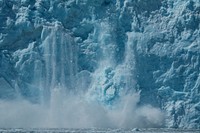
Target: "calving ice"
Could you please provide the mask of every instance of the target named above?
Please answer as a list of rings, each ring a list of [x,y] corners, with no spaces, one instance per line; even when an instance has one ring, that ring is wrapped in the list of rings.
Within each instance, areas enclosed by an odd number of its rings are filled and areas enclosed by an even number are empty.
[[[176,1],[166,0],[161,1],[151,0],[68,0],[61,1],[57,0],[38,0],[34,1],[26,0],[0,0],[0,114],[1,118],[0,123],[0,127],[21,128],[89,128],[93,127],[108,128],[162,128],[166,127],[175,128],[199,128],[200,116],[200,78],[199,73],[200,59],[199,48],[200,39],[199,34],[200,10],[200,5],[198,0],[180,0]]]

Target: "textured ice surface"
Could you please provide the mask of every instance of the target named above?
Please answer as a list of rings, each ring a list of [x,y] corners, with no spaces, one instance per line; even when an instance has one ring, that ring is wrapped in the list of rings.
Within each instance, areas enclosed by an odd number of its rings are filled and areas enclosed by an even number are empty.
[[[56,97],[58,101],[62,101],[57,95],[75,94],[81,97],[87,101],[92,101],[113,109],[117,106],[120,98],[137,91],[141,91],[139,105],[150,104],[155,107],[160,108],[166,114],[165,127],[200,128],[200,55],[200,0],[194,0],[102,0],[32,0],[0,0],[0,98],[3,100],[9,100],[21,98],[29,101],[34,104],[51,105],[51,101],[52,97]]]

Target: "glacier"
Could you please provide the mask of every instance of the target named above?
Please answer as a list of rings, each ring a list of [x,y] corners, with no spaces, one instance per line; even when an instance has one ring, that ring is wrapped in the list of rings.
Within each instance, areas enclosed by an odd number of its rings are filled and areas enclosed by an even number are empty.
[[[34,127],[80,127],[88,127],[92,126],[107,127],[158,127],[200,129],[200,123],[200,16],[200,0],[85,0],[0,0],[0,110],[0,118],[0,127],[27,127],[31,125]],[[22,124],[11,122],[14,120],[19,121],[21,118]],[[28,116],[33,120],[25,121]],[[52,123],[45,124],[49,119]],[[34,120],[30,115],[34,114]],[[80,123],[76,122],[81,119]]]

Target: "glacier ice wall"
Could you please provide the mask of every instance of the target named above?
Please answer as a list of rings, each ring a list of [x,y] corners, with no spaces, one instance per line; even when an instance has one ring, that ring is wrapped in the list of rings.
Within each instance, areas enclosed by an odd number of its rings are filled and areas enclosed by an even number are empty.
[[[140,100],[139,105],[150,104],[163,110],[166,114],[165,127],[188,128],[200,128],[200,79],[199,68],[200,56],[199,52],[200,34],[199,26],[200,20],[200,0],[179,0],[175,1],[169,0],[32,0],[0,0],[0,98],[4,100],[12,100],[21,97],[35,104],[39,104],[49,105],[53,94],[58,90],[65,94],[79,95],[86,98],[90,101],[96,101],[106,106],[111,107],[118,103],[120,97],[140,91]]]

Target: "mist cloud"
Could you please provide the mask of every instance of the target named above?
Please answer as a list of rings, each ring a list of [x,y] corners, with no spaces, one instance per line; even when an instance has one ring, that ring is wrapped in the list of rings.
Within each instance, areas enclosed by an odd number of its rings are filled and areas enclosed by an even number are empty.
[[[58,93],[53,93],[55,94],[51,101],[50,105],[48,106],[36,104],[33,104],[25,100],[20,99],[16,101],[0,101],[0,127],[3,128],[65,128],[89,128],[93,127],[106,128],[110,127],[111,128],[129,128],[140,127],[138,128],[147,127],[159,127],[163,126],[164,116],[160,110],[149,105],[139,107],[137,104],[140,99],[139,93],[137,93],[123,97],[116,106],[115,108],[110,109],[103,106],[94,102],[86,102],[83,98],[72,96],[68,96],[64,98]]]

